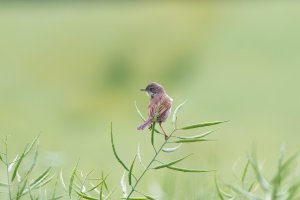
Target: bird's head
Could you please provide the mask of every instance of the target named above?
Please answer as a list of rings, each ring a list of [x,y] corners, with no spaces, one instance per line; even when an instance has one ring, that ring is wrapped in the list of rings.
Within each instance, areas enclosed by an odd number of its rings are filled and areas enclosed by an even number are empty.
[[[143,91],[147,92],[148,96],[149,95],[152,99],[155,95],[160,94],[165,92],[163,87],[160,84],[153,82],[149,84],[148,84],[146,88],[145,89],[141,89],[141,91]]]

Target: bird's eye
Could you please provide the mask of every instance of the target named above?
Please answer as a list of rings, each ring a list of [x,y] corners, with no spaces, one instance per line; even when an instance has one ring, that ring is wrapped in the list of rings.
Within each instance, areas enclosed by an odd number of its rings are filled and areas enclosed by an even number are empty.
[[[155,92],[155,88],[151,88],[153,87],[149,88],[150,91],[154,93]]]

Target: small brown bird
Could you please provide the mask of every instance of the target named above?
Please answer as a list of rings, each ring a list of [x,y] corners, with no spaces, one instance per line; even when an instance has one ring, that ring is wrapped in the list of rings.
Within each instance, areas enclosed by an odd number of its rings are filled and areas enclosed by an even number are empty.
[[[144,130],[147,126],[151,127],[155,118],[156,115],[156,120],[161,128],[165,136],[165,139],[169,138],[168,137],[163,128],[161,124],[166,120],[170,112],[172,104],[173,99],[168,96],[165,91],[163,87],[157,83],[153,82],[153,83],[148,84],[146,88],[145,89],[141,89],[141,91],[146,91],[148,96],[150,96],[150,101],[148,107],[148,118],[143,124],[136,128],[139,130]]]

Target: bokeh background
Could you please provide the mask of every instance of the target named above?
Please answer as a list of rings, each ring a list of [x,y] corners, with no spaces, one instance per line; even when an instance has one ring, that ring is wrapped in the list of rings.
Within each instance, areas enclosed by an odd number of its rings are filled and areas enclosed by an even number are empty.
[[[219,176],[226,180],[233,176],[236,163],[242,163],[247,151],[255,144],[260,159],[264,161],[266,174],[272,174],[280,145],[285,142],[288,154],[299,151],[299,142],[300,96],[299,92],[300,56],[300,2],[294,1],[166,2],[103,2],[83,1],[28,2],[0,3],[0,134],[2,138],[8,135],[12,155],[21,149],[36,136],[40,134],[41,153],[40,160],[45,166],[50,164],[69,172],[80,157],[80,168],[87,171],[93,169],[111,174],[109,179],[111,186],[117,188],[116,197],[120,192],[119,182],[123,171],[112,155],[109,137],[109,123],[113,122],[117,149],[124,160],[129,163],[132,159],[139,143],[145,162],[153,152],[150,145],[150,135],[146,132],[137,132],[136,127],[142,122],[134,109],[134,100],[146,116],[148,99],[139,89],[145,87],[149,82],[156,81],[164,85],[168,93],[174,100],[175,106],[188,99],[186,104],[179,114],[179,125],[186,125],[199,122],[221,120],[230,120],[230,122],[218,127],[218,131],[210,137],[218,141],[186,146],[174,156],[166,157],[167,160],[189,152],[194,152],[193,157],[182,165],[194,168],[216,169]],[[213,174],[185,174],[170,172],[166,170],[148,175],[142,184],[141,189],[164,199],[193,199],[214,198]],[[172,130],[170,119],[165,125],[167,130]],[[187,134],[200,133],[206,130],[198,130]]]

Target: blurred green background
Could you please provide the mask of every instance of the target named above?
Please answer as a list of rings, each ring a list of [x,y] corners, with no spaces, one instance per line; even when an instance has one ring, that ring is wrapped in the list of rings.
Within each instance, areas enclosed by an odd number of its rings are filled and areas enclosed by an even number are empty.
[[[9,134],[10,150],[12,154],[20,150],[37,135],[41,134],[41,161],[45,166],[50,164],[69,171],[80,157],[80,168],[86,170],[103,170],[107,173],[111,172],[110,183],[120,194],[119,181],[123,173],[122,169],[113,157],[109,137],[109,122],[113,121],[116,145],[121,157],[127,162],[131,162],[139,143],[146,161],[152,153],[149,134],[145,131],[140,133],[135,129],[141,122],[134,106],[135,99],[145,116],[147,112],[148,97],[138,90],[154,80],[162,84],[173,99],[175,107],[188,98],[188,101],[179,114],[179,125],[186,125],[199,122],[221,120],[231,120],[210,137],[218,140],[216,142],[202,143],[187,146],[180,151],[175,156],[194,151],[193,158],[182,165],[194,168],[217,169],[219,175],[225,179],[232,176],[232,166],[244,159],[246,152],[255,144],[260,158],[265,161],[265,170],[271,174],[280,144],[285,143],[289,154],[299,150],[299,142],[300,96],[299,92],[300,56],[300,3],[296,1],[210,2],[118,2],[110,3],[89,1],[85,2],[62,2],[0,3],[0,134],[2,138]],[[166,171],[154,172],[143,181],[142,189],[164,199],[197,199],[213,197],[213,174],[204,174],[194,175]],[[172,130],[170,119],[165,124],[166,130]],[[190,133],[200,133],[205,130]]]

